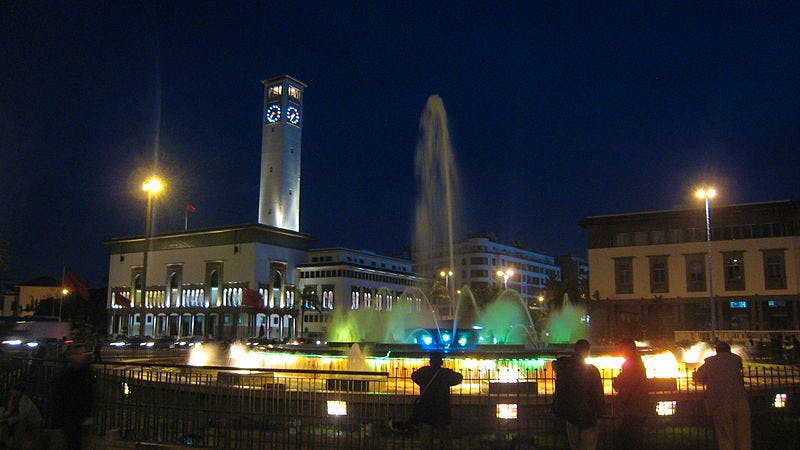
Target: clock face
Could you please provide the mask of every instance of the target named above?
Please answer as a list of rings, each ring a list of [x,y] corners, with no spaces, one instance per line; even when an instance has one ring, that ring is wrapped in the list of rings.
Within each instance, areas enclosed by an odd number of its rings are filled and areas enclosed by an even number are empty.
[[[289,105],[286,109],[286,113],[287,121],[292,124],[295,125],[299,124],[300,118],[300,114],[298,110],[295,106],[294,106]]]
[[[265,123],[273,123],[277,122],[280,118],[281,112],[281,108],[276,104],[272,104],[267,107],[265,111],[265,118],[264,116]]]

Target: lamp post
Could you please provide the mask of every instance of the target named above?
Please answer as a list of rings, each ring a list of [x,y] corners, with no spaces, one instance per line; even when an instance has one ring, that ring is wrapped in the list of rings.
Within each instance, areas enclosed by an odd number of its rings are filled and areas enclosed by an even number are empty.
[[[145,247],[143,255],[143,263],[141,280],[142,282],[142,294],[140,308],[146,304],[147,288],[148,255],[150,244],[150,239],[152,231],[153,211],[153,206],[155,195],[163,189],[163,184],[157,177],[153,176],[143,182],[142,189],[147,192],[146,220],[145,229]],[[143,314],[140,314],[139,329],[138,335],[143,337],[144,331],[144,326],[145,322]]]
[[[449,295],[450,294],[449,287],[449,280],[453,275],[453,271],[451,270],[441,270],[439,274],[440,276],[441,277],[445,279],[445,283],[448,294]]]
[[[58,321],[61,322],[62,320],[62,304],[64,297],[65,297],[69,294],[69,290],[65,288],[63,288],[61,292],[62,295],[59,299],[59,308]]]
[[[510,269],[505,269],[507,270],[499,270],[497,271],[497,275],[498,277],[502,277],[504,280],[504,288],[507,289],[508,287],[508,281],[510,277],[514,275],[514,271]]]
[[[452,270],[446,269],[440,271],[439,276],[445,279],[445,283],[446,291],[449,303],[450,303],[449,307],[454,311],[455,310],[454,299],[453,295],[451,295],[449,284],[450,279],[454,274]],[[455,313],[451,311],[451,314]]]
[[[711,312],[711,334],[712,342],[716,342],[717,338],[716,330],[717,328],[717,323],[715,299],[713,286],[712,261],[712,241],[710,219],[710,200],[716,196],[716,190],[712,187],[698,189],[695,194],[697,198],[704,200],[705,204],[705,211],[707,238],[707,266],[709,293]]]

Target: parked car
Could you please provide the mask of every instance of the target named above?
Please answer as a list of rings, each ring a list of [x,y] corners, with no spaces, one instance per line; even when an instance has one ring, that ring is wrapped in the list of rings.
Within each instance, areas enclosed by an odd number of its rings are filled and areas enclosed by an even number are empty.
[[[187,336],[178,339],[175,343],[175,348],[187,347],[191,347],[206,340],[202,336]]]
[[[163,336],[155,339],[154,348],[163,349],[175,348],[176,343],[175,338],[167,336]]]

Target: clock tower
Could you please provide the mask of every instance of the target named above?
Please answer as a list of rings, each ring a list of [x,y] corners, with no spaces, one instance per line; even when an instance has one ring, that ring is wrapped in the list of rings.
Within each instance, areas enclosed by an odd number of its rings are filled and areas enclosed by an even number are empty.
[[[287,75],[263,80],[265,88],[263,113],[259,211],[259,223],[292,231],[299,232],[300,187],[301,167],[301,141],[303,118],[302,100],[305,84]]]

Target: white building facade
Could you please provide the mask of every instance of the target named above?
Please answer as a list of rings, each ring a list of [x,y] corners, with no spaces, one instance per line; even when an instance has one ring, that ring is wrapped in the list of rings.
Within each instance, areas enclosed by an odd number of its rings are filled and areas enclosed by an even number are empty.
[[[198,336],[209,338],[236,338],[264,334],[281,340],[296,335],[296,266],[304,261],[309,244],[314,241],[310,236],[256,224],[155,235],[149,239],[147,276],[148,286],[142,286],[143,256],[147,243],[143,237],[114,239],[105,243],[110,247],[108,304],[110,315],[109,334],[116,335],[171,336],[175,337]],[[262,296],[258,307],[243,305],[246,288],[256,291]]]
[[[300,300],[302,307],[301,319],[303,336],[324,338],[328,333],[331,320],[336,313],[345,315],[351,310],[363,310],[390,311],[406,292],[412,291],[405,300],[415,302],[417,308],[421,308],[421,297],[412,288],[418,285],[419,280],[412,271],[412,264],[409,260],[378,255],[374,253],[341,248],[311,250],[306,262],[298,267]]]
[[[445,282],[457,288],[467,285],[473,290],[485,288],[491,285],[516,290],[529,306],[539,306],[539,296],[544,296],[546,283],[548,279],[560,276],[560,268],[554,257],[516,246],[499,243],[493,235],[486,233],[471,236],[454,244],[454,255],[452,267],[445,246],[427,250],[417,251],[414,256],[415,271],[422,276],[429,278],[445,278]],[[440,275],[445,271],[446,277]]]

